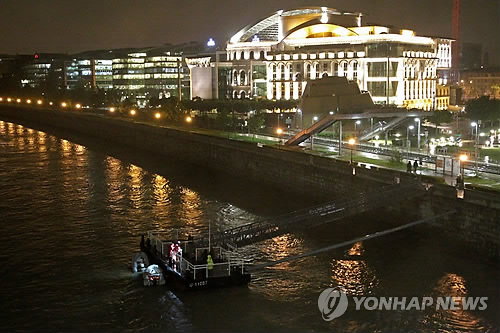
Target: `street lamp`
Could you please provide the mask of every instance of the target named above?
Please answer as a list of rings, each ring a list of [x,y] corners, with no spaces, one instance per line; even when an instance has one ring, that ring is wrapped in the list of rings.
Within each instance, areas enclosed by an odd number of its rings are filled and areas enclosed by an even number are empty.
[[[352,165],[353,161],[353,148],[356,142],[357,141],[353,138],[350,138],[348,141],[348,145],[349,143],[351,152],[350,154],[350,162]]]
[[[185,120],[187,123],[191,123],[192,122],[192,118],[189,116],[188,115],[185,119]]]
[[[130,110],[130,115],[134,116],[135,114],[136,116],[136,111],[137,110],[134,109]]]
[[[155,117],[156,119],[160,119],[161,117],[161,115],[158,111],[156,114],[155,112]]]
[[[468,159],[468,156],[466,154],[462,154],[459,156],[460,164],[460,168],[462,176],[464,176],[464,173],[465,163]]]
[[[361,123],[360,119],[359,121],[358,119],[357,121],[355,121],[354,126],[354,130],[356,137],[357,135],[357,125],[360,125]]]
[[[409,131],[414,129],[414,127],[415,126],[411,125],[407,127],[406,145],[407,147],[407,158],[409,158],[410,141],[409,140]]]
[[[417,135],[418,135],[417,142],[418,150],[420,153],[420,126],[421,122],[420,118],[415,118],[415,122],[418,122],[418,126]]]
[[[297,113],[300,117],[300,122],[297,121],[296,123],[296,127],[298,123],[299,125],[300,123],[301,129],[304,129],[303,117],[301,109],[297,109],[296,113],[297,111]]]
[[[477,122],[472,122],[470,126],[475,127],[476,132],[475,141],[475,174],[477,177],[478,169],[478,153],[479,135],[479,123]]]
[[[284,131],[280,128],[277,128],[276,130],[277,136],[278,134],[279,144],[281,144],[281,135],[283,132]]]

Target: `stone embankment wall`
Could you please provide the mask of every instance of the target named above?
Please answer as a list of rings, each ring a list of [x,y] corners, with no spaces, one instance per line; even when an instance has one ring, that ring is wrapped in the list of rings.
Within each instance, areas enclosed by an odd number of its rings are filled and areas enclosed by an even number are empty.
[[[0,110],[0,119],[33,123],[66,130],[126,145],[168,158],[174,158],[192,163],[202,167],[221,171],[272,185],[296,195],[304,195],[319,200],[334,200],[357,192],[368,191],[397,182],[413,182],[415,177],[402,172],[380,168],[367,169],[361,166],[353,167],[348,163],[325,157],[308,154],[291,149],[264,146],[260,147],[252,143],[236,141],[177,129],[162,127],[88,114],[2,106]],[[466,189],[464,199],[458,199],[455,188],[437,183],[435,179],[422,177],[422,182],[430,186],[424,198],[411,203],[420,212],[420,216],[427,216],[441,212],[447,209],[453,209],[458,212],[441,220],[446,230],[495,256],[498,256],[500,233],[500,194]]]

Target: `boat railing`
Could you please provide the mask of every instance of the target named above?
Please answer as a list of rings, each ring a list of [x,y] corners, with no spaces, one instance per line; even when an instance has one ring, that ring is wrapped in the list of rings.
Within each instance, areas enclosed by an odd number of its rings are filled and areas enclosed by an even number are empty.
[[[193,280],[212,277],[230,276],[232,271],[239,270],[243,275],[245,267],[245,261],[240,259],[238,260],[230,260],[216,263],[212,264],[193,264],[186,259],[182,258],[181,267],[183,275],[193,274]]]
[[[190,241],[185,241],[181,242],[184,252],[178,255],[177,260],[177,264],[167,263],[169,255],[169,246],[174,242],[162,240],[162,234],[151,231],[147,233],[147,242],[150,242],[146,246],[150,246],[154,254],[159,256],[161,260],[165,262],[176,272],[185,276],[191,274],[193,275],[193,280],[211,277],[229,276],[235,270],[240,271],[243,275],[245,267],[245,261],[239,257],[238,253],[234,251],[229,251],[220,246],[201,248],[194,248],[194,255],[194,263],[190,262],[184,255],[186,253],[186,247],[193,243]],[[213,256],[214,263],[209,265],[206,261],[208,253]],[[190,257],[190,255],[185,256]]]

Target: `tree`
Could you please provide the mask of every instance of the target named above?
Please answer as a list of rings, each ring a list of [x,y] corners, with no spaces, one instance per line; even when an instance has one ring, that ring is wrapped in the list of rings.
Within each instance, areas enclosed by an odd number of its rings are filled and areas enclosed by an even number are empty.
[[[165,111],[166,119],[173,122],[181,122],[183,118],[185,112],[185,108],[182,102],[178,101],[179,100],[175,97],[171,97],[166,99],[162,99],[161,110]]]
[[[500,119],[500,100],[495,99],[491,99],[487,96],[483,96],[478,98],[467,101],[465,107],[466,115],[469,119],[474,120],[481,120],[485,122],[489,121],[492,122]]]
[[[216,126],[217,128],[225,131],[226,130],[230,128],[232,124],[232,118],[230,115],[230,110],[226,108],[222,108],[222,109],[217,111]]]
[[[249,118],[248,121],[248,126],[250,133],[252,133],[254,138],[257,131],[264,125],[265,121],[264,115],[260,113],[256,113],[256,114]]]
[[[438,126],[441,124],[445,124],[449,123],[453,120],[453,116],[451,112],[445,111],[435,111],[433,116],[427,117],[427,120],[432,123],[435,124],[436,130],[436,136],[438,133]]]

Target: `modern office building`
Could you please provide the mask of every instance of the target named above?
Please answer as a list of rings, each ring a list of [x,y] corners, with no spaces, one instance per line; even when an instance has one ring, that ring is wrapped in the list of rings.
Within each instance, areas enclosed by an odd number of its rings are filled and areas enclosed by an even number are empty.
[[[72,60],[68,60],[64,61],[64,88],[72,90],[76,88],[82,83],[79,69],[79,65],[76,59],[70,59]]]
[[[21,72],[21,78],[20,83],[21,87],[37,88],[42,87],[54,89],[66,89],[65,65],[66,55],[60,54],[35,54],[32,59],[32,61],[23,66]]]
[[[135,52],[119,58],[115,58],[112,60],[113,82],[114,89],[122,90],[133,91],[145,88],[144,75],[145,73],[144,68],[146,53],[142,52]]]
[[[79,74],[82,81],[85,87],[101,89],[105,89],[105,90],[113,88],[113,84],[112,59],[102,59],[88,58],[78,60],[78,64]]]
[[[397,30],[389,27],[372,25],[366,26],[362,25],[363,14],[346,12],[324,7],[311,7],[289,10],[281,10],[242,29],[231,38],[227,46],[228,59],[232,62],[231,85],[233,98],[241,98],[262,96],[271,99],[297,99],[301,97],[308,80],[313,80],[326,76],[344,76],[356,82],[362,90],[369,91],[375,103],[430,110],[435,104],[438,74],[444,82],[451,66],[451,39],[418,36],[411,30]]]
[[[113,81],[113,88],[135,97],[141,106],[140,100],[146,100],[152,97],[165,98],[183,96],[184,98],[189,97],[189,73],[184,64],[183,54],[179,53],[172,53],[161,48],[154,48],[131,53],[119,58],[112,59]]]
[[[190,77],[189,76],[183,65],[184,60],[182,54],[178,53],[164,52],[157,52],[153,51],[145,58],[144,69],[144,83],[146,92],[151,95],[156,95],[161,98],[178,97],[179,93],[183,96],[189,97],[189,81],[185,79]]]

